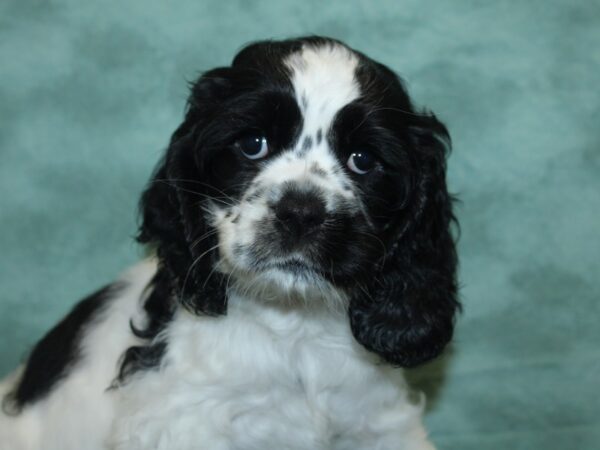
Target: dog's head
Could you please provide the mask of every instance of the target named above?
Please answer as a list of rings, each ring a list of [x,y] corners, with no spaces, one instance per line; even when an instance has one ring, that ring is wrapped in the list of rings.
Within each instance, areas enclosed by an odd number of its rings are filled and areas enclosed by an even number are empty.
[[[321,306],[333,300],[347,309],[354,337],[365,347],[394,365],[413,366],[438,355],[451,338],[456,307],[456,253],[450,230],[453,217],[445,180],[445,161],[450,139],[445,127],[432,114],[416,111],[400,81],[391,70],[335,40],[314,37],[275,42],[258,42],[243,49],[234,59],[232,65],[207,72],[193,84],[185,119],[173,135],[169,148],[142,200],[141,241],[155,244],[163,273],[171,280],[173,291],[185,307],[197,313],[216,315],[227,313],[227,289],[248,289],[258,285],[267,302],[273,293],[281,301],[303,301],[304,307]]]

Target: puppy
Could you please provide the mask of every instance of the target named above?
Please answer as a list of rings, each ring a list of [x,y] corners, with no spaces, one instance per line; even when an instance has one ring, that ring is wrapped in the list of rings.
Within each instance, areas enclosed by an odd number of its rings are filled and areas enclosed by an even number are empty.
[[[83,300],[35,346],[26,363],[0,385],[4,408],[0,416],[0,447],[4,450],[221,450],[310,449],[361,450],[432,449],[421,422],[422,402],[413,402],[400,368],[416,366],[437,356],[451,338],[458,305],[452,204],[444,178],[450,139],[446,129],[432,114],[415,109],[398,77],[389,69],[332,38],[308,37],[293,40],[257,42],[239,52],[230,66],[208,71],[193,84],[184,118],[141,199],[140,242],[148,245],[154,255],[127,272],[121,279]]]

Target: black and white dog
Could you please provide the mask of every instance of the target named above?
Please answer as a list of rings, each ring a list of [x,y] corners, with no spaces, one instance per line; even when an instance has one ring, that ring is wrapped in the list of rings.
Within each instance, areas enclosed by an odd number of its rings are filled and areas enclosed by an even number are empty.
[[[26,363],[0,385],[4,411],[0,415],[0,448],[4,450],[207,450],[324,449],[349,450],[432,449],[421,422],[422,401],[414,401],[398,367],[412,367],[436,357],[451,339],[457,302],[455,243],[452,236],[453,212],[445,176],[449,138],[446,128],[432,114],[415,109],[399,79],[388,68],[333,39],[310,37],[276,42],[259,42],[243,48],[231,65],[206,72],[192,87],[187,111],[141,200],[142,221],[138,240],[153,248],[153,256],[127,272],[120,280],[84,300],[37,344]]]

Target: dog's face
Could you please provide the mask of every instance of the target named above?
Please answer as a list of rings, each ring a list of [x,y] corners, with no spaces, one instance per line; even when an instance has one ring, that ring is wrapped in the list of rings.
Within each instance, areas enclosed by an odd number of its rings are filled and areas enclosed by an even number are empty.
[[[432,115],[416,112],[399,80],[390,70],[338,42],[322,38],[306,38],[287,41],[257,43],[243,49],[230,66],[209,71],[194,84],[185,120],[174,134],[167,153],[142,201],[144,218],[140,240],[156,244],[162,268],[183,304],[197,313],[225,314],[228,288],[260,288],[260,292],[276,292],[275,299],[303,298],[304,306],[311,307],[311,302],[333,303],[347,307],[354,335],[365,347],[395,364],[411,366],[436,356],[451,337],[456,300],[454,244],[448,228],[452,220],[451,203],[445,186],[445,154],[450,141],[444,126]]]
[[[319,301],[338,301],[344,297],[343,289],[355,283],[383,256],[385,249],[381,237],[384,226],[393,220],[393,212],[401,201],[402,181],[385,155],[397,151],[385,141],[391,133],[367,115],[373,110],[361,104],[361,86],[356,77],[359,58],[344,46],[327,44],[322,46],[307,46],[271,62],[279,72],[255,63],[251,53],[265,51],[260,47],[247,50],[238,65],[240,71],[250,70],[248,86],[230,100],[235,105],[236,125],[230,130],[231,136],[211,162],[213,178],[210,183],[223,198],[212,203],[213,226],[218,230],[219,241],[220,271],[232,273],[233,279],[257,286],[273,283],[280,289]],[[226,123],[232,111],[224,106],[220,120]],[[324,298],[314,295],[316,290],[324,291]]]

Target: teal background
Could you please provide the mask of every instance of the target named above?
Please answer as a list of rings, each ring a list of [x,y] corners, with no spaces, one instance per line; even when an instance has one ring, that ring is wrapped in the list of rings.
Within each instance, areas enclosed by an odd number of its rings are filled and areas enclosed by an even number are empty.
[[[409,374],[413,383],[429,394],[427,420],[433,441],[442,449],[600,449],[600,239],[600,2],[563,0],[507,1],[301,1],[62,1],[4,0],[0,3],[0,375],[5,374],[23,358],[30,346],[82,296],[109,281],[142,254],[133,242],[138,196],[183,112],[187,80],[212,67],[227,64],[242,44],[257,39],[315,33],[337,37],[401,73],[416,101],[433,109],[450,128],[455,147],[449,163],[449,186],[462,200],[457,209],[462,228],[460,247],[463,309],[453,347],[442,359]]]

